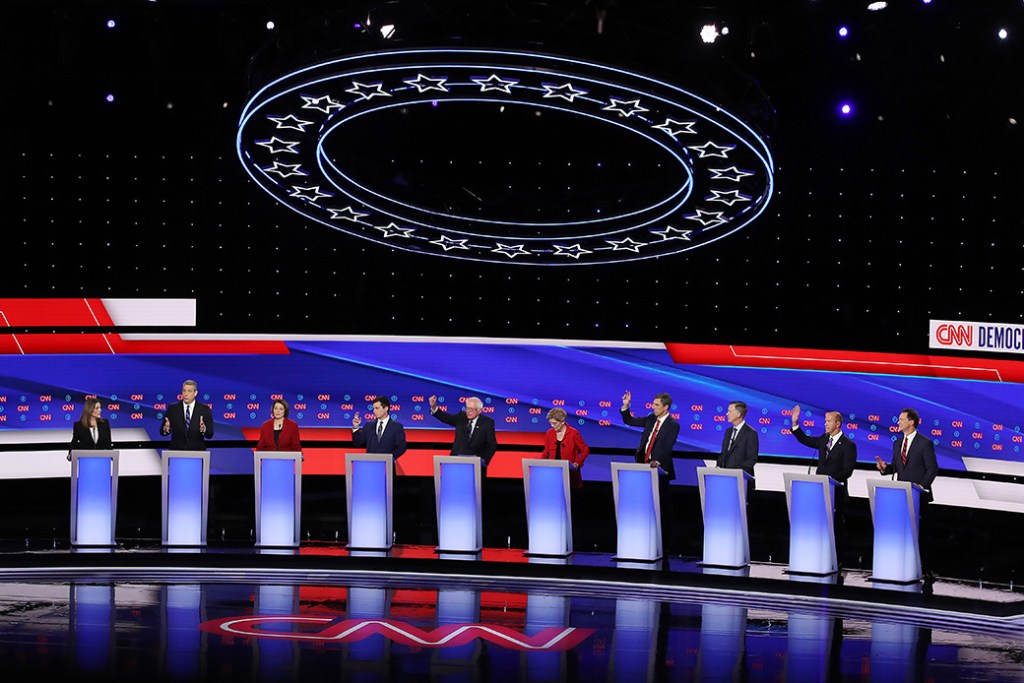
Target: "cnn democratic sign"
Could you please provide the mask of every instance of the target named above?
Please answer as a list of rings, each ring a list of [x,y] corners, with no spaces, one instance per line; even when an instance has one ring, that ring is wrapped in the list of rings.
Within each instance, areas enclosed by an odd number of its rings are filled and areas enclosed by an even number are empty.
[[[958,349],[993,352],[1004,352],[1024,354],[1024,325],[954,321],[944,321],[930,320],[930,348],[943,349]]]

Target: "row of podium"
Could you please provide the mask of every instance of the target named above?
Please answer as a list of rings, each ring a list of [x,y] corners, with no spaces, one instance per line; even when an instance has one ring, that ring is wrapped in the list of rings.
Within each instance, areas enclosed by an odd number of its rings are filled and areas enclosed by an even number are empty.
[[[918,531],[920,505],[919,488],[906,482],[876,479],[867,481],[874,529],[872,580],[909,584],[921,577]],[[833,520],[836,481],[826,476],[786,473],[785,488],[790,520],[790,573],[825,577],[838,571]],[[745,567],[750,561],[747,508],[748,474],[742,470],[703,467],[697,469],[704,524],[703,565],[728,569]],[[478,456],[434,456],[434,474],[439,554],[476,553],[482,551],[482,466]],[[663,558],[658,472],[643,464],[611,463],[617,531],[616,561],[656,563]],[[349,453],[345,456],[348,544],[351,550],[387,550],[392,547],[393,455]],[[208,451],[164,451],[162,459],[162,543],[166,546],[205,547],[206,543],[210,464]],[[254,458],[256,545],[263,547],[298,547],[300,540],[302,456],[299,452],[256,452]],[[565,557],[573,553],[568,461],[524,458],[523,469],[530,557]],[[115,451],[77,450],[72,452],[71,542],[73,546],[114,546],[119,452]]]

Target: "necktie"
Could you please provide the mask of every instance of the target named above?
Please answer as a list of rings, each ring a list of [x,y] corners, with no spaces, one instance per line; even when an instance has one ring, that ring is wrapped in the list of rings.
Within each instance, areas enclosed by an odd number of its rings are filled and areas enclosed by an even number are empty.
[[[467,428],[468,434],[467,441],[472,439],[473,432],[474,428],[474,423],[472,420],[468,422]]]
[[[902,464],[906,466],[907,460],[907,455],[909,439],[905,436],[903,443],[901,454]]]
[[[830,436],[827,444],[826,451],[826,459],[827,459],[833,446],[833,437]]]
[[[656,421],[655,425],[648,443],[645,455],[645,462],[649,462],[651,458],[651,454],[655,440],[657,436],[660,425],[660,421]]]
[[[733,428],[730,438],[728,448],[731,451],[735,442],[738,432],[738,428]]]
[[[187,430],[190,426],[191,408],[191,403],[185,407],[185,424]]]
[[[378,421],[376,430],[376,434],[378,441],[381,437],[384,429],[382,421]]]

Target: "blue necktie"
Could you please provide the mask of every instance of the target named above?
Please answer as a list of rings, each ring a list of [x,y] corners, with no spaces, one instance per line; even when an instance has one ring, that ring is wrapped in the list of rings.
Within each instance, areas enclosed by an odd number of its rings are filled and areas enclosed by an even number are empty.
[[[190,426],[191,404],[186,406],[185,413],[185,424],[187,430]]]

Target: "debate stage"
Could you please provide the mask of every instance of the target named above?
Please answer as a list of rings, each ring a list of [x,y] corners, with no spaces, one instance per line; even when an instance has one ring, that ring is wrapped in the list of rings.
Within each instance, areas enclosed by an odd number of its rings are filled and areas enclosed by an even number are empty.
[[[865,570],[844,570],[842,579],[797,577],[778,564],[754,562],[740,571],[703,568],[695,558],[670,558],[669,565],[616,562],[609,553],[576,553],[565,559],[526,557],[522,549],[506,548],[440,557],[432,546],[398,545],[386,552],[358,552],[334,543],[305,543],[298,549],[264,549],[216,541],[201,549],[166,548],[141,541],[106,549],[71,549],[61,542],[4,542],[0,558],[0,658],[8,675],[70,676],[77,680],[269,680],[592,681],[686,680],[813,681],[1019,680],[1024,649],[1024,601],[1016,588],[940,579],[929,596],[919,585],[872,585]]]

